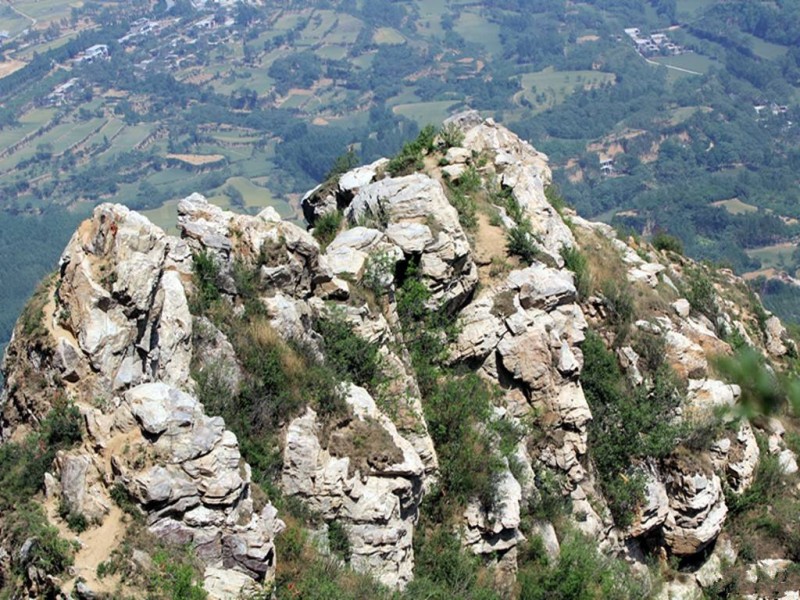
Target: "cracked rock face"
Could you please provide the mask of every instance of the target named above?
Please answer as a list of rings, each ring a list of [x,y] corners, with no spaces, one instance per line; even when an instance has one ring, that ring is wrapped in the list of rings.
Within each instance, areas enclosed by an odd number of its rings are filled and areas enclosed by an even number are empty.
[[[285,494],[299,497],[326,520],[336,520],[345,527],[352,547],[351,564],[357,570],[371,573],[387,586],[403,588],[413,577],[413,557],[412,538],[422,493],[423,461],[411,443],[399,434],[391,420],[378,409],[369,393],[362,388],[350,385],[346,400],[353,414],[352,422],[334,431],[325,440],[322,426],[315,412],[309,408],[304,415],[293,420],[287,430],[282,481]],[[358,447],[349,447],[355,434],[360,441]]]
[[[205,568],[205,586],[212,598],[232,598],[275,575],[275,538],[284,527],[272,505],[254,498],[250,468],[242,459],[237,439],[221,418],[208,415],[196,395],[192,375],[213,372],[234,395],[247,381],[230,341],[209,319],[190,315],[187,291],[192,289],[193,253],[201,252],[217,264],[222,300],[241,310],[235,270],[241,263],[252,267],[259,283],[259,305],[278,338],[304,343],[319,358],[325,345],[311,325],[335,310],[363,340],[377,344],[389,382],[377,402],[366,389],[346,383],[347,415],[329,421],[310,408],[285,424],[279,436],[284,464],[280,483],[285,494],[299,499],[327,522],[341,525],[351,547],[350,566],[400,590],[414,578],[413,534],[423,496],[437,480],[438,458],[424,419],[419,389],[403,340],[394,295],[397,275],[413,264],[431,294],[430,309],[443,306],[458,319],[458,333],[450,348],[449,364],[473,370],[500,389],[494,416],[528,428],[514,451],[514,463],[498,477],[498,503],[490,508],[470,500],[456,525],[464,547],[498,569],[506,583],[514,581],[524,508],[539,497],[540,474],[552,472],[571,503],[573,524],[602,548],[635,556],[639,538],[662,541],[669,554],[695,556],[717,540],[727,515],[722,481],[738,494],[752,485],[760,453],[753,428],[745,423],[712,444],[711,450],[638,464],[645,477],[645,499],[629,529],[615,528],[597,484],[588,437],[592,416],[580,382],[587,317],[597,324],[603,317],[602,299],[579,299],[573,274],[564,267],[561,251],[583,241],[549,203],[544,190],[552,179],[545,156],[494,121],[469,112],[449,120],[465,134],[460,146],[447,149],[447,167],[397,178],[385,176],[386,159],[353,170],[309,192],[301,203],[309,224],[334,210],[343,212],[348,223],[324,250],[309,231],[285,221],[269,208],[254,216],[223,211],[196,193],[178,203],[180,238],[169,236],[139,215],[121,206],[101,205],[77,231],[62,256],[59,273],[40,300],[44,333],[34,340],[13,340],[4,365],[8,383],[0,402],[3,440],[22,434],[50,408],[42,390],[63,392],[78,405],[88,433],[82,446],[59,454],[45,482],[47,496],[100,523],[114,512],[110,489],[119,484],[143,511],[148,529],[163,540],[192,544]],[[731,352],[715,331],[723,324],[748,339],[744,316],[723,314],[716,324],[696,314],[682,294],[681,265],[665,264],[659,254],[617,240],[609,227],[573,217],[572,225],[606,238],[622,266],[621,276],[642,292],[671,294],[662,311],[634,323],[641,333],[665,337],[665,359],[688,385],[687,401],[674,418],[698,419],[735,404],[742,390],[712,377],[711,355]],[[474,235],[464,230],[439,178],[443,171],[455,180],[477,164],[480,172],[513,196],[529,219],[541,261],[479,281]],[[720,560],[712,554],[707,567],[669,587],[667,595],[687,597],[718,580]],[[633,385],[649,386],[651,377],[632,343],[615,349],[621,365]],[[792,352],[792,343],[775,317],[765,323],[763,352],[777,358]],[[796,456],[786,447],[782,425],[770,422],[769,448],[787,473],[797,471]],[[532,529],[542,535],[548,555],[556,559],[560,543],[551,523],[537,520]],[[357,287],[366,281],[388,292],[373,304],[358,301]],[[383,409],[385,396],[400,400],[393,410]],[[505,211],[500,214],[505,227],[516,226]]]
[[[187,242],[167,235],[143,217],[121,206],[101,205],[73,236],[63,254],[57,279],[43,298],[42,323],[46,335],[37,355],[44,382],[49,382],[77,404],[85,421],[88,435],[81,447],[60,453],[45,481],[48,497],[55,497],[68,509],[101,524],[112,511],[111,488],[119,484],[143,510],[149,530],[163,540],[194,545],[199,559],[217,574],[230,573],[230,581],[264,581],[274,577],[275,562],[274,537],[284,527],[271,504],[255,507],[251,494],[250,469],[241,458],[236,437],[219,417],[209,417],[192,393],[190,373],[194,320],[189,311],[185,285],[191,280],[192,254]],[[22,387],[4,394],[3,412],[6,425],[18,424],[20,407],[38,411]],[[25,363],[11,362],[5,366],[12,382],[25,374]],[[212,331],[208,345],[215,344],[222,355],[231,350]]]
[[[669,510],[664,527],[664,539],[671,552],[679,556],[693,555],[702,550],[719,535],[727,515],[727,511],[720,476],[701,467],[677,466],[666,473],[666,487],[669,498]]]
[[[448,202],[442,185],[437,181],[420,173],[403,177],[379,180],[360,189],[353,199],[346,212],[349,221],[354,224],[367,220],[384,227],[385,238],[406,256],[418,256],[420,272],[432,294],[430,303],[432,308],[443,304],[457,309],[472,292],[478,280],[477,268],[472,260],[468,239],[459,222],[457,210]]]
[[[275,565],[274,537],[284,527],[270,503],[256,512],[250,492],[250,468],[241,458],[236,438],[225,426],[222,418],[206,416],[200,403],[192,396],[164,383],[141,384],[125,393],[118,411],[133,415],[138,428],[120,431],[126,438],[130,451],[112,457],[111,464],[115,476],[146,512],[149,529],[161,538],[179,543],[192,543],[198,555],[209,567],[235,570],[259,581],[272,576]],[[143,456],[147,466],[139,467]]]

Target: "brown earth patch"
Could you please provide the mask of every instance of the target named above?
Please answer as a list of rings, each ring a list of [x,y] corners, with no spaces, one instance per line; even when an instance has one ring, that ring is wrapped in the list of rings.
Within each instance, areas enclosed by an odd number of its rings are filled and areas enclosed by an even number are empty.
[[[345,426],[331,432],[328,443],[328,451],[335,457],[350,457],[349,472],[351,476],[358,470],[365,474],[375,471],[381,472],[393,465],[402,463],[404,456],[402,451],[394,442],[391,435],[380,424],[373,420],[364,420],[354,419]]]
[[[225,159],[223,155],[218,154],[210,155],[186,154],[167,154],[165,157],[177,160],[196,166],[215,163]]]
[[[0,62],[0,79],[7,76],[24,67],[27,63],[15,59],[11,59],[6,61]]]

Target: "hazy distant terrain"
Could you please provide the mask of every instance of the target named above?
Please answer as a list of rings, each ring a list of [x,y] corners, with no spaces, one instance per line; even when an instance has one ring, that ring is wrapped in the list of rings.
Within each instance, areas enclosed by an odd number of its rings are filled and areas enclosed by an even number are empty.
[[[213,3],[85,2],[77,9],[66,1],[14,1],[0,10],[4,62],[0,63],[0,264],[0,339],[6,339],[22,304],[40,277],[51,269],[73,226],[101,201],[120,202],[140,210],[162,226],[173,222],[175,199],[199,190],[221,205],[251,212],[272,204],[286,217],[297,213],[298,196],[324,178],[336,158],[352,148],[361,162],[393,153],[423,126],[470,106],[506,124],[549,153],[563,194],[583,215],[598,217],[647,235],[663,228],[681,238],[689,255],[717,261],[754,276],[793,273],[800,264],[794,242],[800,217],[798,111],[800,76],[800,11],[791,3],[596,0],[578,3],[510,0],[489,2],[389,1],[266,2],[223,8]],[[788,318],[800,316],[791,288],[778,281],[761,287],[774,295],[766,300]]]

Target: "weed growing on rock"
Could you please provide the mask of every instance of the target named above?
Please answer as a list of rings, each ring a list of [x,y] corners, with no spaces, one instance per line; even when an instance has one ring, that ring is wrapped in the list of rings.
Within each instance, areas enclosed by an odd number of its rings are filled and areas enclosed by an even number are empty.
[[[320,244],[322,251],[333,241],[340,230],[343,222],[343,217],[341,213],[337,211],[331,211],[319,217],[314,223],[313,234],[315,238]]]
[[[584,363],[581,381],[593,418],[589,431],[591,450],[610,509],[618,525],[625,526],[631,523],[634,512],[643,499],[644,482],[636,467],[636,463],[647,458],[660,459],[669,455],[674,449],[682,432],[681,427],[671,424],[674,411],[683,402],[677,385],[668,366],[662,365],[652,375],[653,383],[650,389],[643,387],[631,389],[620,369],[613,353],[606,348],[602,338],[589,331],[583,345]]]

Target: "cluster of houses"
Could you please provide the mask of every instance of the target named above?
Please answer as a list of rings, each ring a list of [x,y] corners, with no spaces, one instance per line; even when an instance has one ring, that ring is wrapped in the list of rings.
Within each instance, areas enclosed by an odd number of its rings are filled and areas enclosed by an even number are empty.
[[[83,64],[87,63],[90,64],[96,61],[110,59],[109,50],[107,44],[96,44],[79,53],[73,60],[73,64]]]
[[[45,104],[47,105],[59,107],[69,103],[79,88],[79,78],[72,78],[65,82],[57,86],[56,86],[52,92],[45,97]]]
[[[761,117],[768,112],[775,116],[784,115],[789,112],[789,107],[786,105],[779,105],[776,103],[772,102],[767,104],[754,105],[754,109],[758,116]]]
[[[671,41],[667,35],[661,32],[653,33],[647,36],[642,36],[640,28],[627,28],[623,31],[633,42],[637,50],[642,56],[666,55],[679,55],[684,53],[685,49]]]

